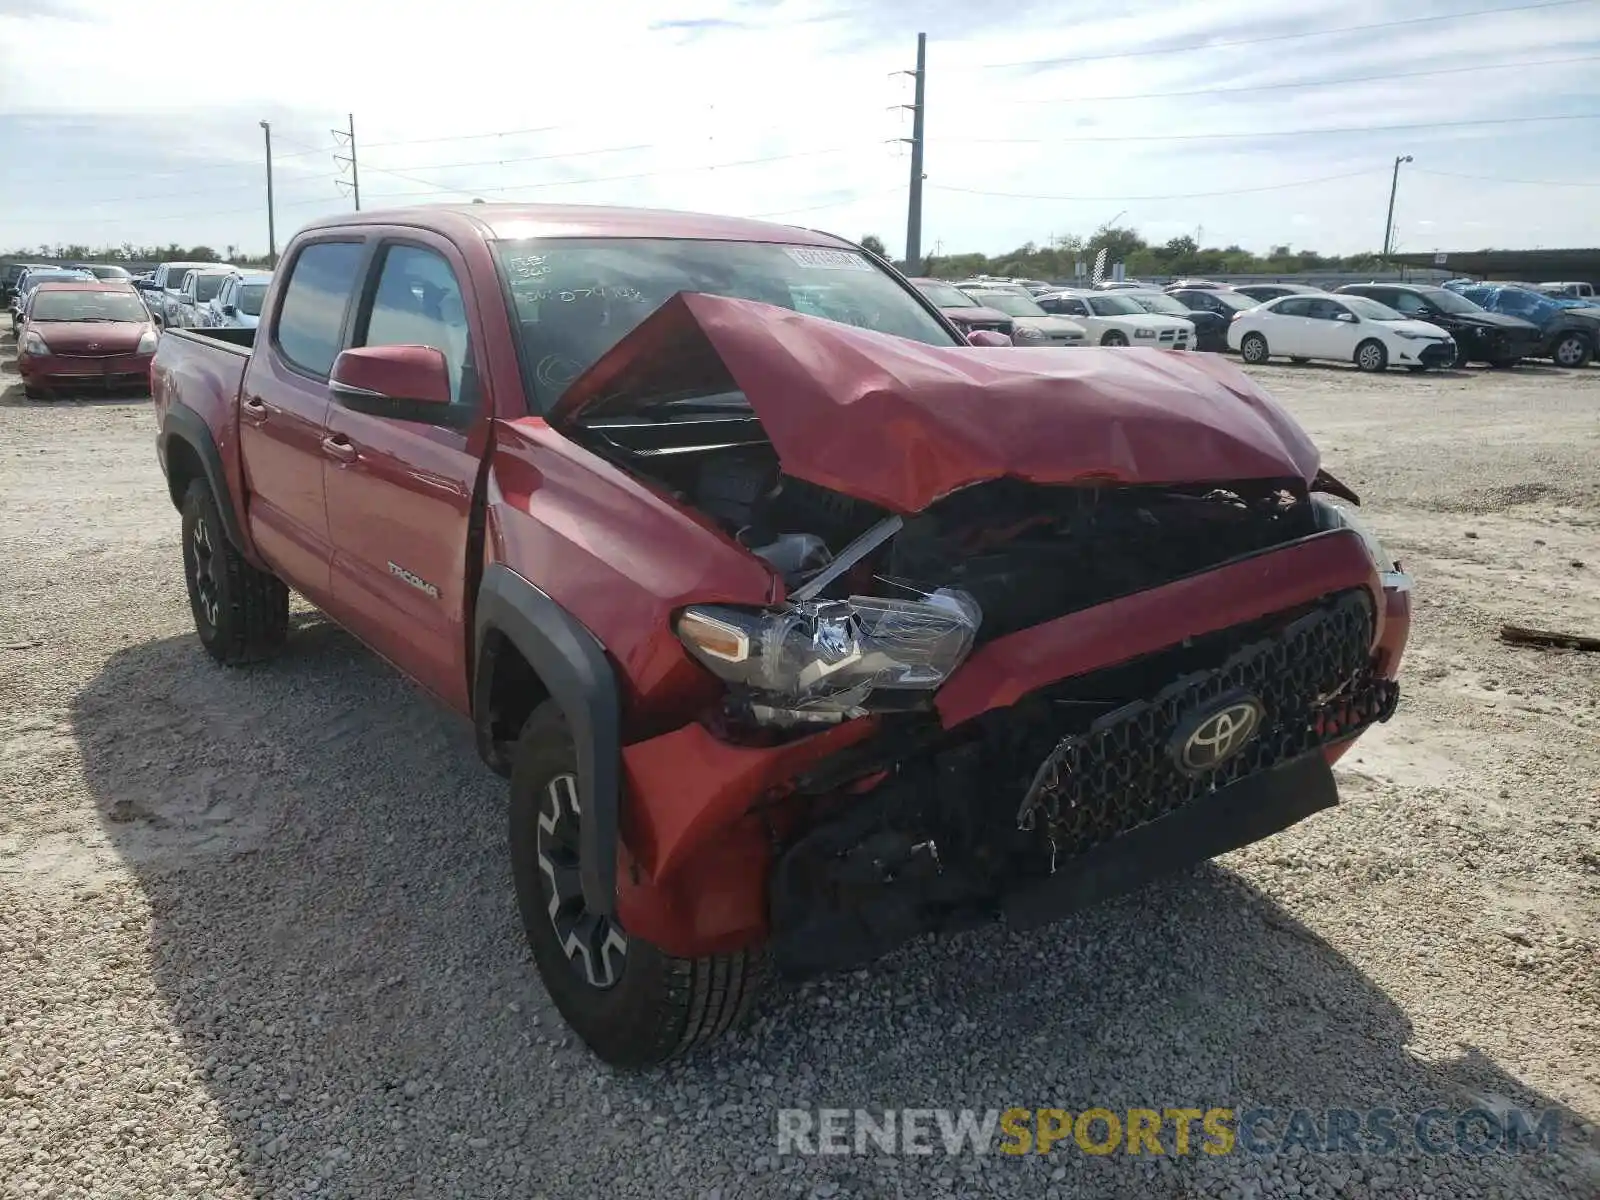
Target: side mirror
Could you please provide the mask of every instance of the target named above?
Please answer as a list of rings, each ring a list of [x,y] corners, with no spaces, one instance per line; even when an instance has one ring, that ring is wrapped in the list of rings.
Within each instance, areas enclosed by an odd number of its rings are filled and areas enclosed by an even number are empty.
[[[969,345],[977,347],[989,347],[1010,346],[1014,344],[1012,338],[1000,332],[991,330],[975,330],[967,334],[967,340]]]
[[[442,350],[425,345],[388,345],[347,349],[339,355],[330,374],[330,394],[333,401],[353,410],[384,417],[435,422],[441,417],[438,408],[451,405],[452,399],[449,369]]]
[[[1349,323],[1358,323],[1358,319],[1355,314],[1347,312],[1343,312],[1337,315],[1336,319],[1342,322]]]

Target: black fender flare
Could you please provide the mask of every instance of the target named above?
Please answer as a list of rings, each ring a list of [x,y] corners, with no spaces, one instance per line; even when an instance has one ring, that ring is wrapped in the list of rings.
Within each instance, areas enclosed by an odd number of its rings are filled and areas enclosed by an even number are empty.
[[[168,476],[170,494],[175,507],[182,508],[182,495],[171,487],[170,466],[170,444],[175,440],[182,442],[195,454],[218,507],[225,533],[231,543],[242,552],[248,550],[233,494],[228,485],[224,464],[208,426],[196,410],[174,401],[167,410],[162,423],[158,448],[164,473]]]
[[[482,692],[484,651],[489,633],[497,632],[509,640],[526,659],[566,718],[574,742],[578,768],[578,790],[581,812],[579,855],[580,878],[585,902],[593,914],[613,916],[615,908],[621,777],[620,702],[615,674],[599,640],[579,621],[528,580],[503,564],[493,562],[485,569],[478,592],[474,626],[475,692]]]

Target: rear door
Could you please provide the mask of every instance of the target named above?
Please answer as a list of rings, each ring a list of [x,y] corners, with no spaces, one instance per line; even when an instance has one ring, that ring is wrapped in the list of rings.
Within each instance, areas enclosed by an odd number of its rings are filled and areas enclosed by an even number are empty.
[[[240,399],[240,447],[249,499],[247,518],[256,547],[278,572],[321,607],[328,607],[330,550],[323,469],[327,456],[324,426],[329,406],[327,379],[334,360],[347,343],[349,324],[368,246],[360,236],[332,233],[300,244],[284,268],[289,278],[274,309],[266,336],[257,338]]]
[[[468,601],[465,590],[470,518],[479,465],[487,449],[490,400],[477,368],[484,334],[463,258],[446,239],[418,230],[395,230],[376,246],[353,325],[352,346],[427,345],[443,351],[451,373],[453,404],[419,413],[417,407],[362,397],[359,411],[335,397],[326,418],[328,440],[338,458],[327,461],[325,472],[329,525],[333,545],[332,584],[337,617],[374,649],[404,669],[454,708],[467,711],[466,657]]]
[[[1310,300],[1292,296],[1280,300],[1262,314],[1261,328],[1273,353],[1299,357],[1317,357],[1317,351],[1313,349],[1315,339],[1309,318]]]

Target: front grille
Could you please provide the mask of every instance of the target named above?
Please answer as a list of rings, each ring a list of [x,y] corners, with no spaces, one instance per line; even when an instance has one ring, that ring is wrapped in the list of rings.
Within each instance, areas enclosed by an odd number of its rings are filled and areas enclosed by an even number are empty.
[[[1434,341],[1421,349],[1419,356],[1419,361],[1430,366],[1444,366],[1454,362],[1457,355],[1457,350],[1454,344]]]
[[[1062,858],[1077,854],[1178,809],[1205,794],[1348,737],[1391,714],[1398,697],[1398,685],[1371,675],[1372,605],[1364,589],[1339,594],[1265,636],[1247,642],[1216,668],[1183,675],[1149,699],[1126,704],[1049,747],[1050,732],[1042,729],[1031,739],[1041,761],[1017,815],[1024,828],[1039,828]],[[1240,697],[1254,697],[1264,711],[1254,736],[1239,753],[1198,775],[1180,766],[1180,735],[1187,736],[1196,720]],[[1080,694],[1092,680],[1073,681]]]

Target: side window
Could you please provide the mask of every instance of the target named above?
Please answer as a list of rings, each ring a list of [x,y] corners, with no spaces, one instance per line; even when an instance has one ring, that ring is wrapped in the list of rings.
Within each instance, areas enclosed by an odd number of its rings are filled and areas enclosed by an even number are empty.
[[[1089,312],[1085,303],[1079,299],[1070,299],[1063,302],[1063,312],[1068,315],[1077,316],[1088,316]]]
[[[361,242],[326,242],[307,245],[295,258],[283,300],[277,314],[273,337],[278,349],[291,364],[305,372],[325,379],[342,346],[343,326],[349,298],[354,289],[365,248]]]
[[[1310,310],[1309,315],[1315,319],[1330,321],[1338,320],[1342,316],[1350,314],[1350,310],[1336,301],[1325,299],[1315,299],[1310,302]]]
[[[1271,311],[1278,315],[1292,317],[1303,317],[1310,316],[1311,301],[1305,298],[1291,297],[1279,302]]]
[[[1427,303],[1415,294],[1408,292],[1395,292],[1386,297],[1380,296],[1376,298],[1405,315],[1426,314],[1429,310]]]
[[[427,345],[444,352],[450,375],[452,403],[476,403],[476,398],[462,390],[471,360],[468,325],[461,290],[451,266],[442,256],[431,250],[405,245],[391,245],[384,255],[364,335],[357,339],[358,346]]]

